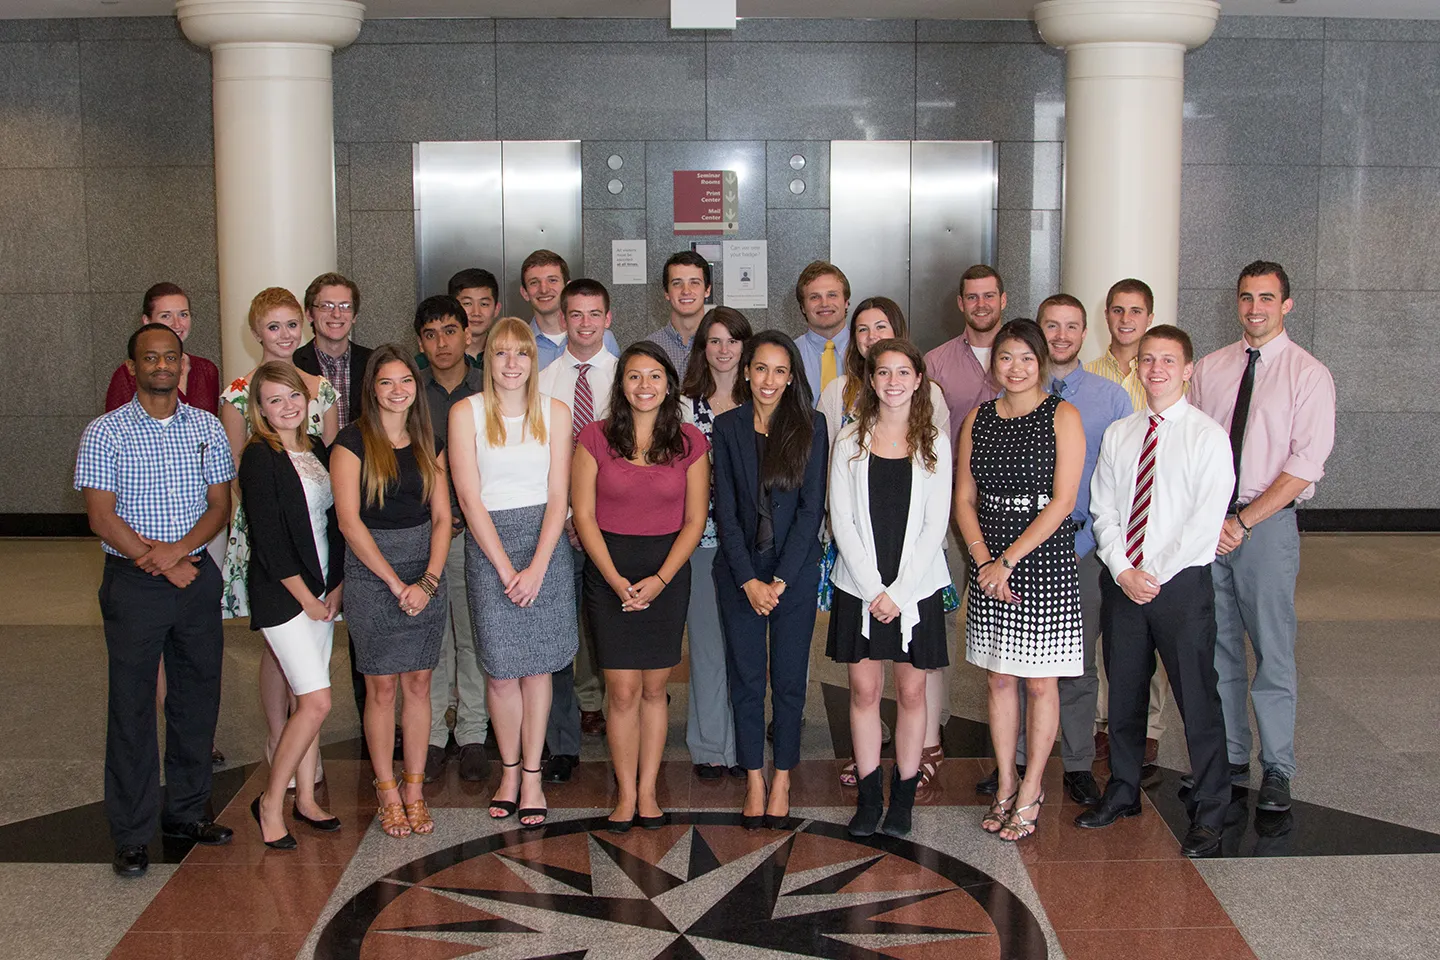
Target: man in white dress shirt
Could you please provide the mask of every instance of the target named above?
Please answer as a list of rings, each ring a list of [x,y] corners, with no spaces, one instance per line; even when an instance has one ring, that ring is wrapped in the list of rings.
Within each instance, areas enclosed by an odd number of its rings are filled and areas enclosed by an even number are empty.
[[[566,283],[560,298],[566,336],[564,351],[540,373],[539,391],[563,402],[571,409],[575,436],[587,423],[608,417],[610,397],[618,358],[604,344],[612,319],[608,290],[597,280],[582,278]],[[595,661],[593,641],[581,615],[578,653],[573,664],[552,675],[552,705],[547,731],[547,743],[551,756],[543,774],[548,782],[567,782],[578,760],[581,734],[602,737],[605,733],[603,680]],[[581,596],[584,557],[568,520],[566,528],[575,557],[575,594],[578,607]]]
[[[1195,370],[1191,338],[1173,325],[1153,327],[1140,342],[1137,371],[1147,395],[1147,408],[1112,424],[1105,433],[1090,489],[1097,554],[1103,563],[1101,624],[1109,691],[1111,777],[1100,804],[1075,818],[1080,827],[1097,828],[1140,813],[1140,783],[1150,682],[1156,651],[1164,663],[1183,722],[1195,784],[1187,801],[1193,822],[1180,847],[1187,857],[1216,854],[1230,793],[1225,730],[1214,660],[1216,625],[1211,569],[1234,482],[1228,435],[1216,422],[1184,399],[1185,386]]]

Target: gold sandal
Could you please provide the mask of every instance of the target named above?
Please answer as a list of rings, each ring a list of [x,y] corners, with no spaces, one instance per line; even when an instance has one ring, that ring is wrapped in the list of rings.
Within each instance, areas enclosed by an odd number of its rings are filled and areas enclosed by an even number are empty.
[[[1009,815],[1001,831],[1000,839],[1009,842],[1015,842],[1033,835],[1038,826],[1038,820],[1040,809],[1045,801],[1043,791],[1034,801],[1021,807],[1017,807]],[[1034,819],[1028,819],[1022,815],[1022,811],[1034,808],[1035,814]],[[1016,835],[1009,837],[1002,835],[1005,830],[1013,831]]]
[[[1004,828],[1011,814],[1013,805],[1018,798],[1018,786],[1016,791],[1009,797],[1002,800],[998,798],[990,805],[988,813],[982,820],[982,828],[988,833],[997,834]]]
[[[402,839],[408,837],[412,832],[402,804],[397,802],[388,804],[384,803],[380,796],[381,792],[399,788],[399,783],[393,778],[387,781],[373,780],[379,807],[377,811],[382,831],[391,838]]]
[[[434,823],[423,795],[420,799],[403,805],[403,811],[410,828],[414,833],[424,835],[434,833]],[[424,772],[418,773],[402,772],[401,777],[406,784],[424,784]]]

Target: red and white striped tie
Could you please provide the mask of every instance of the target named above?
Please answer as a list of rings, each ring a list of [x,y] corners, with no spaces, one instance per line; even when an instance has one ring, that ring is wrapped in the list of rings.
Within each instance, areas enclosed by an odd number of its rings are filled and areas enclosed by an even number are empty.
[[[572,443],[576,441],[581,430],[592,422],[594,418],[593,393],[587,374],[591,366],[588,362],[576,365],[577,376],[574,399]]]
[[[1136,483],[1126,541],[1126,556],[1133,567],[1140,568],[1143,558],[1143,547],[1146,524],[1154,486],[1156,452],[1158,441],[1157,428],[1162,419],[1157,415],[1151,414],[1138,466]]]

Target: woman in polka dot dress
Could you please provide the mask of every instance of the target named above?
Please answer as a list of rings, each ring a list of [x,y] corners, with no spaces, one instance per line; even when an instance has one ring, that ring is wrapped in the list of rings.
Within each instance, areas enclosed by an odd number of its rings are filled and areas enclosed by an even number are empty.
[[[995,338],[990,374],[1004,392],[970,413],[962,426],[957,465],[955,517],[972,560],[966,628],[968,661],[988,671],[989,718],[999,777],[997,798],[983,822],[984,829],[1012,842],[1033,834],[1044,799],[1041,782],[1045,763],[1031,763],[1019,784],[1015,760],[1020,718],[1018,685],[1023,677],[1027,695],[1027,751],[1031,757],[1048,757],[1057,733],[1059,716],[1058,678],[1083,673],[1083,642],[1072,514],[1083,466],[1085,441],[1079,413],[1073,406],[1047,394],[1041,384],[1048,382],[1046,342],[1039,327],[1030,319],[1008,322]]]

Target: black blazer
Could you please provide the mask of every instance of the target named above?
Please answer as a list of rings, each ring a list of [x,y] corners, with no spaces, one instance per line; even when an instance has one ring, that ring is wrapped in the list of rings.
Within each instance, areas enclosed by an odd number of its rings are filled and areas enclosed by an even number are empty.
[[[753,427],[753,405],[747,402],[715,419],[712,429],[712,454],[714,466],[714,506],[717,531],[722,557],[737,587],[756,577],[754,541],[758,520],[756,501],[759,482],[759,465]],[[824,415],[817,411],[813,415],[814,437],[802,485],[796,490],[772,492],[771,509],[778,559],[774,575],[790,584],[799,582],[806,565],[817,566],[821,551],[819,534],[826,507],[826,486],[828,459],[828,435]]]
[[[358,419],[362,405],[363,383],[366,368],[373,350],[359,345],[352,341],[350,347],[350,368],[349,401],[350,421]],[[292,362],[298,369],[316,376],[323,376],[313,339],[299,348],[293,353]]]
[[[300,477],[286,452],[273,450],[267,442],[248,442],[242,454],[238,478],[247,519],[251,554],[249,563],[248,586],[252,630],[281,625],[303,611],[299,603],[280,581],[299,574],[308,588],[317,596],[333,590],[343,579],[344,545],[333,506],[328,512],[327,534],[329,547],[328,577],[322,570]],[[328,448],[313,439],[315,456],[328,468]]]

